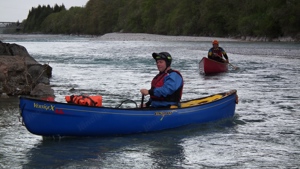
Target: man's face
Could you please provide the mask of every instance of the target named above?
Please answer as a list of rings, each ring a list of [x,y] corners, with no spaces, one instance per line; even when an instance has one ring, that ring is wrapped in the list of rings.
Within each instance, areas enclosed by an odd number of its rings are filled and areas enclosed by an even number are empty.
[[[218,48],[218,44],[213,44],[213,48]]]
[[[159,72],[163,72],[166,68],[166,61],[164,60],[157,60],[156,64],[159,71]]]

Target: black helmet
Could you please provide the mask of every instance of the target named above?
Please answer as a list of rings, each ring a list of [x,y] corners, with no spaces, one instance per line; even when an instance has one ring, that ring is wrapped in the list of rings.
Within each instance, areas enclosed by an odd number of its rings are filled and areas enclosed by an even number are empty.
[[[165,60],[166,62],[166,66],[169,67],[171,65],[172,59],[171,55],[167,52],[161,52],[159,53],[153,53],[152,56],[156,61],[159,60]]]

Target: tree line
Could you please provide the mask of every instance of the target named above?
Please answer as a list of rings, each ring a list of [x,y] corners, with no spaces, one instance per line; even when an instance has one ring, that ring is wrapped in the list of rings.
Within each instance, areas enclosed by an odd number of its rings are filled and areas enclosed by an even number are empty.
[[[291,36],[300,40],[300,0],[294,0],[215,0],[113,0],[89,0],[84,7],[72,7],[67,10],[64,5],[51,7],[49,6],[39,6],[30,10],[27,19],[22,22],[24,26],[23,33],[30,33],[65,34],[78,34],[101,35],[112,32],[139,33],[145,33],[169,35],[202,36],[237,37],[246,36],[275,38],[285,36]]]

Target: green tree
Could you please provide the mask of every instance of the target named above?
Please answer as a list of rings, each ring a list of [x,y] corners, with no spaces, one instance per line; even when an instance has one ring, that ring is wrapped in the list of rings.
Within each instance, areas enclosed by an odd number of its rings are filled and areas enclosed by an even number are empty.
[[[56,33],[77,34],[88,34],[99,35],[111,32],[118,31],[137,33],[137,32],[170,35],[194,35],[217,36],[259,36],[273,38],[281,36],[297,36],[300,40],[300,1],[296,0],[226,0],[167,0],[163,1],[155,0],[89,0],[84,8],[76,7],[66,10],[63,4],[60,6],[56,5],[52,8],[49,6],[39,6],[30,10],[27,18],[23,23],[25,31],[30,32]]]

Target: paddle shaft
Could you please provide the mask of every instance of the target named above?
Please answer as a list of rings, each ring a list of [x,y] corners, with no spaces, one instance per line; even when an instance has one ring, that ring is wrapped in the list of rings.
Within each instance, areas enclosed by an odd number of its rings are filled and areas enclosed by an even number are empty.
[[[236,67],[230,63],[228,61],[228,64],[234,68],[236,70],[238,68]],[[224,59],[222,59],[224,58],[218,55],[215,55],[219,57],[226,63],[226,60]]]
[[[235,69],[237,69],[237,67],[236,67],[230,63],[227,63]]]
[[[144,95],[142,94],[141,107],[142,108],[143,108],[144,100]]]

